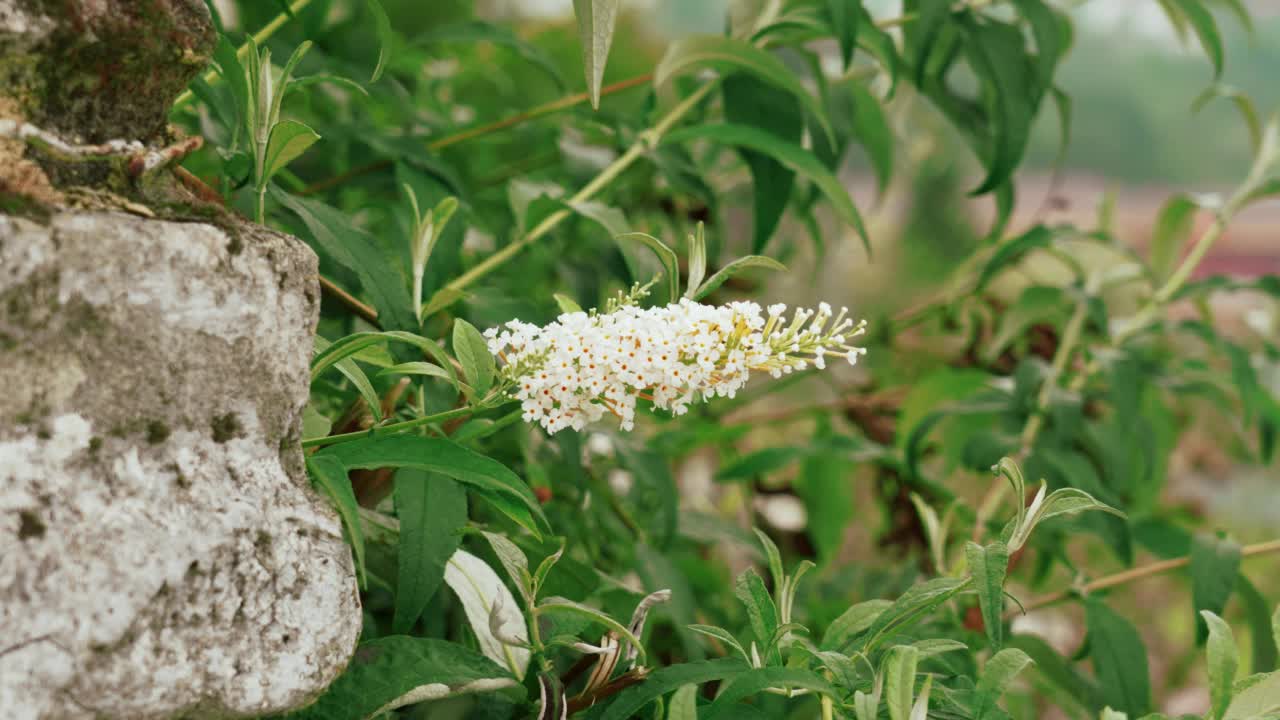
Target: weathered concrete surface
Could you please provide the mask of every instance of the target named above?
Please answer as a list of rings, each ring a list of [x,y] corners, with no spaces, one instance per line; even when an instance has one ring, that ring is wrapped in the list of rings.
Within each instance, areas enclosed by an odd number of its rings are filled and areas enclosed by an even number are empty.
[[[248,716],[298,705],[324,687],[346,662],[358,635],[360,614],[349,555],[336,517],[306,484],[298,440],[308,381],[307,364],[318,302],[314,255],[296,240],[246,224],[239,238],[210,225],[149,220],[111,212],[58,212],[46,224],[0,215],[0,592],[0,704],[4,717],[97,717]]]
[[[173,96],[200,67],[213,39],[204,0],[0,0],[0,718],[91,718],[114,719],[251,717],[299,707],[318,694],[342,669],[355,646],[362,621],[351,558],[335,513],[306,481],[299,440],[318,299],[315,255],[300,241],[236,219],[220,206],[203,204],[176,179],[171,165],[197,145],[163,126]]]

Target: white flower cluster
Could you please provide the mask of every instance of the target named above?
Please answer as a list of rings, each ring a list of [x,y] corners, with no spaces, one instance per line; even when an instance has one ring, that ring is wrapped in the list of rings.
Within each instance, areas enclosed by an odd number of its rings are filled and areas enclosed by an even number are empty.
[[[485,332],[489,348],[503,363],[503,373],[514,397],[522,402],[524,420],[541,424],[550,434],[569,427],[579,430],[609,413],[619,418],[623,430],[633,429],[637,401],[643,399],[678,416],[685,413],[692,401],[720,396],[732,397],[747,382],[751,370],[768,371],[775,377],[813,365],[823,369],[826,356],[843,357],[852,365],[865,350],[846,343],[865,330],[865,322],[854,324],[844,308],[835,316],[825,302],[816,310],[797,309],[789,322],[784,319],[785,304],[771,305],[766,312],[755,302],[736,302],[723,306],[708,306],[685,299],[676,304],[644,309],[629,304],[608,314],[566,313],[543,328],[516,320]]]

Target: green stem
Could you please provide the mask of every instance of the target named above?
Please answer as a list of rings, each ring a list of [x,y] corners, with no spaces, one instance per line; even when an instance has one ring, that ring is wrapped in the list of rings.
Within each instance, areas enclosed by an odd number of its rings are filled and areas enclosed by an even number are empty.
[[[267,188],[265,184],[257,188],[257,193],[255,215],[255,221],[260,225],[265,223],[265,197]]]
[[[1089,298],[1097,291],[1098,281],[1095,275],[1086,282],[1085,293],[1076,305],[1064,329],[1063,335],[1053,358],[1050,370],[1040,387],[1035,406],[1021,433],[1019,449],[1015,459],[1021,462],[1029,455],[1044,425],[1044,415],[1054,392],[1081,337],[1087,315]],[[980,504],[976,514],[972,537],[974,542],[980,542],[986,531],[986,525],[999,507],[1010,487],[1003,476],[997,474]],[[1022,498],[1015,498],[1019,502],[1023,502]]]
[[[290,18],[308,6],[312,0],[294,0],[289,7],[289,11],[280,13],[256,33],[252,36],[255,44],[260,46],[273,36]],[[179,108],[190,102],[194,97],[193,92],[189,89],[181,93],[175,101],[173,108]],[[210,69],[203,77],[206,83],[213,84],[218,80],[219,76],[216,70]],[[250,50],[250,44],[246,43],[237,50],[237,56],[242,62]]]
[[[367,438],[380,437],[431,424],[468,416],[486,408],[483,407],[468,406],[387,425],[374,427],[367,430],[309,439],[302,442],[303,448],[322,446]]]
[[[712,80],[701,86],[668,112],[653,128],[642,135],[641,139],[626,150],[590,182],[566,201],[570,206],[589,200],[625,171],[651,147],[656,145],[661,137],[711,93],[719,84],[719,80]],[[451,305],[462,297],[463,290],[512,258],[523,249],[545,236],[573,213],[569,210],[563,209],[548,216],[526,234],[491,255],[443,287],[427,304],[427,309],[437,311]]]

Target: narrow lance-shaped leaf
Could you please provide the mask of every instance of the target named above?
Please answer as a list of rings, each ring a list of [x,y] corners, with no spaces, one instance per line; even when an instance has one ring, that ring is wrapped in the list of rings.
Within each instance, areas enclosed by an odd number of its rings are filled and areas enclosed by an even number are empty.
[[[1139,634],[1132,624],[1112,610],[1100,599],[1090,598],[1085,601],[1090,653],[1095,671],[1106,704],[1138,718],[1149,711],[1151,703],[1150,683],[1146,650]]]
[[[777,271],[786,271],[786,266],[766,256],[751,255],[736,259],[722,268],[704,282],[692,295],[692,299],[700,300],[716,290],[728,280],[739,273],[750,268],[757,267]]]
[[[1204,51],[1213,66],[1215,79],[1221,76],[1223,68],[1225,52],[1221,35],[1214,17],[1201,0],[1171,0],[1176,6],[1197,36]]]
[[[979,720],[1001,716],[997,710],[997,702],[1004,693],[1011,681],[1026,668],[1033,664],[1031,658],[1019,649],[1007,648],[997,653],[986,663],[976,689],[977,699],[974,709],[974,719]]]
[[[477,401],[487,394],[492,385],[496,368],[495,360],[483,336],[472,324],[460,318],[454,321],[453,342],[454,350],[469,382],[475,390],[473,401]]]
[[[661,264],[667,281],[668,297],[668,302],[677,302],[680,297],[679,287],[680,277],[677,255],[670,247],[660,240],[650,235],[639,232],[630,232],[617,235],[614,240],[639,242],[650,249],[657,257]]]
[[[914,692],[914,682],[919,653],[917,649],[911,646],[897,646],[890,651],[885,667],[885,697],[889,712],[890,720],[909,720]]]
[[[371,75],[370,83],[376,83],[382,75],[390,56],[390,47],[393,40],[393,35],[391,22],[385,10],[378,0],[366,0],[366,5],[374,21],[375,30],[379,46],[379,53],[376,65]]]
[[[1203,620],[1203,611],[1209,611],[1217,615],[1222,613],[1234,588],[1241,561],[1241,547],[1236,543],[1226,539],[1205,535],[1199,535],[1194,538],[1190,555],[1190,572],[1192,580],[1192,596],[1197,627],[1197,642],[1204,642],[1209,631]]]
[[[313,704],[288,716],[292,720],[348,720],[380,717],[399,707],[464,694],[485,693],[512,687],[517,684],[508,672],[483,655],[467,647],[438,639],[392,635],[360,643],[347,667]]]
[[[574,0],[574,8],[578,26],[585,74],[593,108],[598,110],[603,76],[615,29],[619,0]]]
[[[466,492],[458,482],[441,475],[414,469],[401,469],[395,475],[394,500],[400,529],[397,558],[397,589],[394,600],[393,632],[408,633],[443,581],[446,563],[458,548],[461,540],[460,532],[467,522]]]
[[[1208,628],[1208,639],[1206,651],[1210,686],[1211,705],[1210,718],[1216,720],[1223,717],[1231,700],[1238,664],[1238,653],[1233,634],[1229,625],[1218,615],[1208,610],[1201,610],[1200,614]]]
[[[331,445],[312,457],[335,456],[349,469],[373,469],[387,467],[411,467],[441,473],[473,488],[503,513],[539,537],[546,524],[540,505],[527,485],[516,475],[500,463],[447,440],[410,435],[394,435],[352,441]]]
[[[530,660],[530,650],[523,646],[528,644],[528,631],[515,599],[492,568],[478,557],[460,549],[447,561],[444,579],[461,603],[482,652],[493,661],[502,665],[518,678],[522,678]]]
[[[740,716],[741,707],[738,703],[771,687],[790,687],[832,696],[837,694],[836,689],[826,680],[812,671],[799,668],[783,667],[768,667],[749,670],[733,678],[722,690],[704,714],[708,720],[728,720]]]
[[[265,177],[269,179],[312,146],[321,137],[305,124],[291,120],[286,120],[279,123],[272,129],[266,152],[266,166]]]
[[[689,684],[681,687],[674,693],[669,704],[666,720],[698,720],[697,703],[697,685]]]
[[[668,666],[652,673],[641,683],[621,692],[600,716],[600,720],[626,720],[635,716],[637,712],[654,700],[679,687],[690,684],[697,684],[734,677],[748,670],[750,666],[737,658],[722,658],[715,660]]]
[[[816,119],[829,140],[834,141],[834,136],[820,103],[803,88],[797,75],[775,56],[740,39],[716,35],[694,35],[673,42],[654,71],[654,84],[660,86],[676,75],[702,68],[710,67],[723,72],[742,71],[749,72],[793,94]]]
[[[852,60],[857,41],[858,29],[858,23],[862,15],[862,3],[858,0],[827,0],[827,11],[830,22],[838,43],[843,67],[847,70]]]
[[[749,73],[735,73],[726,77],[722,85],[725,119],[731,123],[752,127],[786,142],[798,145],[803,137],[804,117],[800,105],[793,96]],[[764,251],[784,212],[792,194],[795,172],[767,154],[747,148],[737,148],[752,174],[753,237],[752,252],[759,253]]]
[[[840,218],[855,228],[863,242],[865,248],[870,251],[869,240],[860,214],[842,183],[811,153],[797,145],[783,141],[772,135],[751,127],[731,124],[710,124],[683,128],[667,135],[663,142],[680,143],[698,139],[705,139],[724,144],[749,148],[769,155],[815,184],[826,197]]]
[[[341,518],[349,537],[362,585],[365,577],[365,550],[363,532],[359,517],[359,508],[345,466],[335,458],[318,455],[314,455],[307,458],[306,464],[317,484],[332,500]]]
[[[1002,618],[1004,602],[1003,586],[1009,560],[1009,548],[1002,543],[996,542],[983,547],[971,542],[966,545],[966,556],[971,574],[978,594],[979,604],[987,636],[993,648],[997,650],[1001,647],[1003,639],[1003,622]]]
[[[748,568],[739,577],[735,585],[735,594],[746,607],[752,630],[763,650],[771,650],[765,645],[773,638],[779,624],[777,609],[774,601],[766,589],[763,581],[753,568]],[[771,652],[771,656],[777,655]]]

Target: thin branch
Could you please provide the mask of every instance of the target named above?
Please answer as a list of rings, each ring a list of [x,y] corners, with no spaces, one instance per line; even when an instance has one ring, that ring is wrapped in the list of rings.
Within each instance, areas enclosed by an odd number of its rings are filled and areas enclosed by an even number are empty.
[[[468,140],[480,137],[522,124],[528,121],[566,110],[589,101],[590,95],[584,92],[563,97],[501,120],[469,128],[426,143],[428,151],[437,151]],[[355,178],[390,167],[395,161],[391,159],[381,159],[351,169],[303,188],[298,194],[311,195],[333,188]],[[652,74],[645,73],[601,88],[601,97],[624,91],[652,81]]]
[[[1085,595],[1184,567],[1190,565],[1190,556],[1186,556],[1156,562],[1103,577],[1082,585],[1077,588],[1060,591],[1028,602],[1020,613],[1028,612],[1065,601],[1078,594]],[[1280,539],[1244,546],[1240,555],[1244,558],[1280,552]],[[1021,611],[1011,611],[1005,614],[1006,619],[1014,617]]]
[[[252,36],[255,45],[261,46],[293,16],[300,12],[309,5],[312,0],[294,0],[290,6],[287,12],[281,12],[266,25]],[[188,89],[183,91],[174,102],[173,109],[179,108],[190,102],[194,97],[193,91]],[[214,84],[220,76],[217,70],[211,69],[204,74],[205,83]],[[245,43],[237,51],[237,58],[243,61],[250,51],[250,43]]]
[[[600,700],[613,695],[627,688],[639,684],[648,676],[648,670],[643,668],[637,668],[618,677],[587,695],[580,695],[570,700],[567,708],[568,714],[572,715],[593,705]]]
[[[376,328],[381,329],[381,325],[378,319],[377,310],[361,301],[329,279],[319,275],[319,281],[322,291],[347,306],[354,313]]]

